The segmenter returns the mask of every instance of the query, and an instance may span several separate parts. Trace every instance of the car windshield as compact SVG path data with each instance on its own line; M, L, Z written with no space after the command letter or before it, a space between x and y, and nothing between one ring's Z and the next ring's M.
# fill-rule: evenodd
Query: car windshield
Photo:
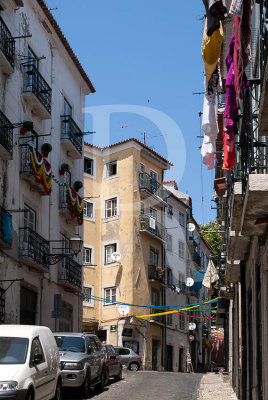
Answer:
M26 360L27 353L29 344L29 340L28 338L6 337L0 337L0 365L7 364L24 364Z
M55 339L59 350L62 351L82 352L85 352L85 343L84 339L80 337L70 336L55 336Z

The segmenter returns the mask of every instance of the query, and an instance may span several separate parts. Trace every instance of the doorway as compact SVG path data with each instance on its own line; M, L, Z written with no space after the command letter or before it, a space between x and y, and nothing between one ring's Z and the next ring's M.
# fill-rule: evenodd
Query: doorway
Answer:
M181 346L179 349L179 359L178 368L178 372L184 372L183 360L184 356L184 350Z
M36 321L36 311L37 297L37 293L28 289L24 288L26 287L21 287L20 296L20 324L31 325L35 325Z
M166 346L167 356L167 371L172 372L173 370L173 346L169 345Z
M156 340L152 340L152 370L158 371L157 370L157 363L158 359L157 355L158 351L158 341Z

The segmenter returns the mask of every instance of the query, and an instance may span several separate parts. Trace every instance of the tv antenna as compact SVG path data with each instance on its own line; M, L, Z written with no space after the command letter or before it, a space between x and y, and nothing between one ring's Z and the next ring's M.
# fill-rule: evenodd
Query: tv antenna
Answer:
M123 125L121 126L122 132L122 141L124 137L124 128L128 127L128 125Z

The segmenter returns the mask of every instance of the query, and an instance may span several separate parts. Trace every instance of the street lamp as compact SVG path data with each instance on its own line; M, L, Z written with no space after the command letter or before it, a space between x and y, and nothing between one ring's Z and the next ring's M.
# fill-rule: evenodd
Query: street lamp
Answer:
M50 253L45 255L45 264L48 265L53 265L66 258L72 259L73 257L78 255L82 248L83 242L82 238L80 237L78 233L76 233L71 237L70 242L70 252L65 252L64 245L60 250L63 252L59 253L52 254ZM49 242L60 242L64 244L64 240L53 240Z

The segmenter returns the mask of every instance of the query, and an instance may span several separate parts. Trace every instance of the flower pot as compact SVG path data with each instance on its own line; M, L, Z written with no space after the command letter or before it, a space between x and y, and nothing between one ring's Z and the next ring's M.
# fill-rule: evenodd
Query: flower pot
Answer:
M20 132L21 135L24 135L28 132L27 128L21 127Z
M52 148L51 144L47 143L45 143L41 146L41 150L42 156L46 158L52 149Z
M83 186L83 183L80 181L75 181L73 187L74 191L78 192Z

